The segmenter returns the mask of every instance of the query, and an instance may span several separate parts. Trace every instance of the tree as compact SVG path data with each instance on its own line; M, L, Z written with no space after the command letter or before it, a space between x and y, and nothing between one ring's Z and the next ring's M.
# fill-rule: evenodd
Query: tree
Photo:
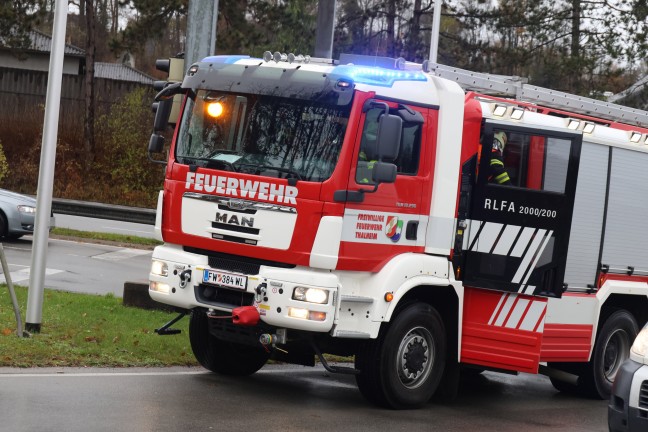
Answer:
M45 12L40 0L3 0L0 4L0 46L10 47L18 51L29 48L31 44L31 40L29 37L29 31L42 20Z
M451 15L456 19L460 27L457 36L464 51L480 54L458 60L473 69L503 74L528 76L531 83L576 93L588 95L601 90L609 78L619 73L614 63L626 63L632 68L646 55L646 0L563 0L555 1L501 0L495 5L481 4L462 0L454 5Z
M96 54L96 47L95 36L96 30L94 5L96 0L85 0L85 14L86 30L85 59L86 61L84 86L85 90L85 107L86 115L84 121L84 146L86 155L85 164L86 171L90 173L95 156L95 93L94 70Z

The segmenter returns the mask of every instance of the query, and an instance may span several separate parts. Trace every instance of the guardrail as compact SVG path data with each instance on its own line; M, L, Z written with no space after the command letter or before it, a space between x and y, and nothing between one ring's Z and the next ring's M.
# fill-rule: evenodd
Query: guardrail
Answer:
M155 224L156 211L154 209L142 208L90 202L72 200L57 198L53 198L52 203L52 209L53 213L112 220L153 225Z

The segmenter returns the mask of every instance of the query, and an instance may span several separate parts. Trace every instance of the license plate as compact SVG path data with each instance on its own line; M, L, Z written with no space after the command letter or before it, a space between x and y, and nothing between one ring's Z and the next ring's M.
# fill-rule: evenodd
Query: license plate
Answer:
M247 283L247 277L238 275L221 272L205 269L203 273L203 282L209 284L245 290Z

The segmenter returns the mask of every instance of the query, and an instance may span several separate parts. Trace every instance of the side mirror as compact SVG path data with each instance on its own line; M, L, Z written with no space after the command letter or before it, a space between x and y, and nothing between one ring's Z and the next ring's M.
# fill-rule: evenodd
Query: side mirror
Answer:
M388 114L383 114L379 120L379 131L377 139L378 153L381 161L393 161L397 158L400 147L400 143L402 134L403 121L399 116Z
M152 153L163 153L164 147L164 141L165 141L163 136L156 133L153 133L150 138L148 146L148 153L147 153L149 161L158 164L165 165L167 164L166 160L158 160L151 157Z
M156 134L155 133L151 135L148 146L148 152L151 153L161 153L163 152L164 144L164 138L162 135Z
M173 99L168 99L157 102L157 105L154 122L154 131L159 132L164 131L167 127L169 123L169 115L171 111L173 104Z
M396 179L397 171L397 166L392 163L380 162L376 162L373 167L372 172L372 179L375 184L384 183L394 183Z

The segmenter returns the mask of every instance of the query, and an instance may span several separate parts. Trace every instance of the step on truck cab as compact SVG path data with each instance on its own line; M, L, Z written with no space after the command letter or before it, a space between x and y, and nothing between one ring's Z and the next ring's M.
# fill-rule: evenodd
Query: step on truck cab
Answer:
M206 369L229 375L251 375L271 359L313 366L317 356L332 371L354 373L361 393L376 405L406 409L426 404L435 393L441 398L455 395L459 371L547 372L558 389L605 397L639 327L648 320L648 230L648 176L647 113L533 87L505 77L482 75L431 64L412 64L399 59L344 55L337 61L268 53L261 59L244 56L212 56L190 66L183 80L160 91L159 101L180 93L183 105L170 143L164 186L158 201L156 229L164 244L154 249L149 292L153 299L190 312L190 342L196 358ZM354 357L354 368L329 367L322 353ZM148 150L160 152L162 138L155 133ZM163 130L165 109L157 109L156 130Z

